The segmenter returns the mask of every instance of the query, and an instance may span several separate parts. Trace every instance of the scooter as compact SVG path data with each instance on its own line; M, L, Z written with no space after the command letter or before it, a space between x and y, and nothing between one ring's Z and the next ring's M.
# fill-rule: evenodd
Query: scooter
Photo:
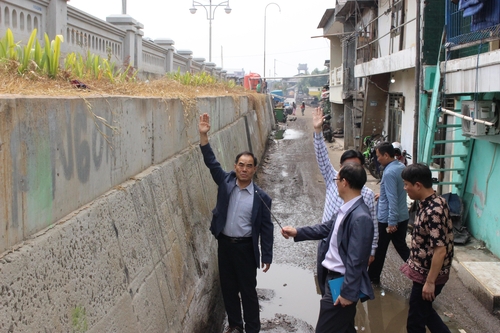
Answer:
M333 135L333 131L330 124L331 116L330 114L329 114L324 117L322 127L322 131L324 139L328 142L331 143L334 141Z
M407 166L408 163L407 162L408 159L412 159L412 156L405 150L403 150L401 144L398 142L393 142L392 144L395 150L395 156L397 160Z
M365 137L363 141L364 147L365 145L365 150L362 152L365 158L365 166L373 177L377 179L381 179L382 173L382 169L377 159L375 147L381 142L386 140L388 138L383 134L374 134Z

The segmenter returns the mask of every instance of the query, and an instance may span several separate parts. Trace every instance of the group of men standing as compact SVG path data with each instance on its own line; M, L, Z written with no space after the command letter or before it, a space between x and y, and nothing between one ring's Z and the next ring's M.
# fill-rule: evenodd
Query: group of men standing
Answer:
M453 255L453 235L449 209L445 200L433 192L431 170L423 164L413 164L406 167L394 158L394 147L385 141L376 147L377 159L384 168L379 195L366 187L367 176L363 167L364 156L353 149L343 153L338 172L328 158L327 148L322 135L323 114L320 109L313 110L314 144L317 161L326 185L325 207L321 224L297 228L286 226L280 232L286 238L293 237L295 241L318 240L317 276L322 295L316 332L356 332L354 325L357 302L375 298L372 284L379 285L388 245L392 242L404 263L400 271L413 281L407 325L408 332L425 332L426 325L431 332L450 332L431 305L448 279ZM209 116L204 114L199 118L200 146L205 162L218 188L217 200L210 229L218 241L218 260L221 288L229 325L224 333L239 332L255 333L260 331L259 307L256 289L257 270L261 264L265 273L272 263L273 225L271 218L271 198L252 181L257 168L257 158L250 152L242 152L235 158L234 171L225 172L217 161L208 141ZM406 201L406 193L411 199L420 201L413 228L411 248L407 247L406 236L409 216Z

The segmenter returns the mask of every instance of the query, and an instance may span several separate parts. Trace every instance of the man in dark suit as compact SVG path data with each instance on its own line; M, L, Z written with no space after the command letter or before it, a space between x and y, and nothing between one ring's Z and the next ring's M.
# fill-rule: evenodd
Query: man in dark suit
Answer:
M361 195L361 190L365 183L367 178L364 168L358 164L349 163L342 166L335 180L337 182L339 195L344 201L337 214L330 221L312 226L297 228L287 226L282 229L282 234L285 238L294 237L295 241L327 239L328 246L320 255L322 259L322 264L328 271L325 287L325 293L320 302L320 312L316 329L317 333L334 332L338 333L349 332L356 332L354 325L354 320L356 312L356 304L362 292L369 300L374 298L373 290L367 271L374 231L374 227L370 212ZM340 288L339 296L334 300L332 296L332 292L328 281L344 276L344 280Z
M263 272L267 272L270 267L272 260L273 234L274 230L270 215L271 198L251 180L257 169L257 160L251 152L240 153L236 158L233 171L229 172L224 171L215 157L208 140L208 132L210 128L210 117L206 113L200 116L199 128L200 138L200 147L206 165L209 169L213 179L218 186L217 201L210 227L211 232L218 239L218 263L221 288L229 325L224 333L237 332L242 333L244 328L246 333L255 333L260 331L260 320L258 299L256 289L257 282L256 277L260 262L262 263ZM259 236L262 254L260 259L259 246ZM243 308L243 319L242 317L241 304Z

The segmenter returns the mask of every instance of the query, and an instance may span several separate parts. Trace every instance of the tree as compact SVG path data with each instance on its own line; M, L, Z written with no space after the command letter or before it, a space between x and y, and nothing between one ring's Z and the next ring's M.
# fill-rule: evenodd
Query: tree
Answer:
M329 75L324 75L326 76L311 77L306 79L307 81L307 86L312 87L310 86L316 87L320 87L325 85L328 84ZM311 74L313 75L322 74L328 74L329 72L328 68L322 69L324 70L318 70L317 68L313 70Z

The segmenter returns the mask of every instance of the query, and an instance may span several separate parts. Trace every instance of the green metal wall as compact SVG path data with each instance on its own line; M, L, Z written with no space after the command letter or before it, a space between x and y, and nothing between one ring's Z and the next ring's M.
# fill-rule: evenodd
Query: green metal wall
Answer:
M464 196L464 215L467 226L474 237L485 242L487 248L498 257L500 257L500 211L499 207L500 189L500 144L490 142L482 140L475 140L474 148L472 152L470 168Z
M427 1L423 13L425 18L423 28L423 40L425 41L422 45L422 65L435 65L437 60L443 32L443 28L445 24L445 5L444 1Z

